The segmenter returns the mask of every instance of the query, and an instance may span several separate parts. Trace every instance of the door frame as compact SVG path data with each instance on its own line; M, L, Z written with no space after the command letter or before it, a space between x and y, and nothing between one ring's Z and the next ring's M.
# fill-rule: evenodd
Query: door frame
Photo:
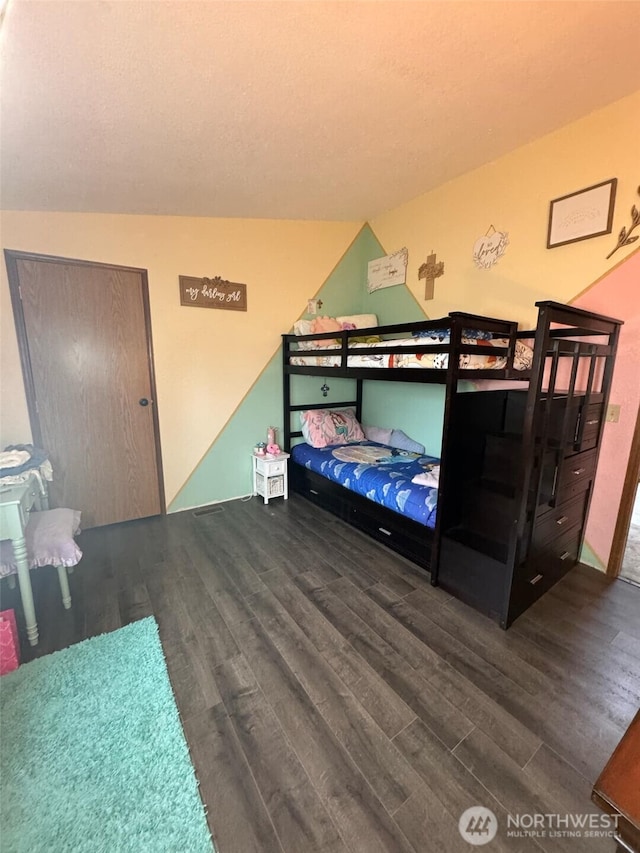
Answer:
M640 476L640 405L639 405L629 459L618 512L610 556L606 571L607 576L615 578L619 576L621 569L625 551L636 493Z
M40 254L9 249L4 249L4 253L16 331L30 423L34 444L42 447L42 433L35 392L35 386L29 349L27 332L20 289L17 262L22 260L108 269L137 273L141 278L147 361L152 399L152 415L157 474L157 483L161 514L166 514L166 505L160 436L151 323L148 281L148 273L146 269L134 267Z

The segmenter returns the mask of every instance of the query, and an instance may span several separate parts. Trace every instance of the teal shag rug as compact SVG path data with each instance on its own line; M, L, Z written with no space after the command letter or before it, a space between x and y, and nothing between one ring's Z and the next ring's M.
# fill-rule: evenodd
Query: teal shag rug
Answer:
M0 842L3 853L171 853L210 853L214 850L168 675L155 620L150 617L33 661L0 679Z

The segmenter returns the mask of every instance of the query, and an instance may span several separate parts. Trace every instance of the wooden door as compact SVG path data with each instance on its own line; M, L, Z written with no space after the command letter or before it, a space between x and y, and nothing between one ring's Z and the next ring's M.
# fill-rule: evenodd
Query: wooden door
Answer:
M34 443L48 450L55 474L50 491L50 505L71 507L82 511L82 524L85 528L159 514L164 511L158 424L155 397L146 272L142 270L5 251L32 427Z

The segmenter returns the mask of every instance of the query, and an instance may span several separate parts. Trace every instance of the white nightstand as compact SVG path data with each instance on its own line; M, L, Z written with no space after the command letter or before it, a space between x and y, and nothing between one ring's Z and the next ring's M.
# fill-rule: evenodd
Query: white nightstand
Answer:
M290 455L286 453L281 453L276 456L268 454L261 456L252 453L253 465L253 495L262 495L265 505L271 498L283 496L286 501L288 494L287 461Z

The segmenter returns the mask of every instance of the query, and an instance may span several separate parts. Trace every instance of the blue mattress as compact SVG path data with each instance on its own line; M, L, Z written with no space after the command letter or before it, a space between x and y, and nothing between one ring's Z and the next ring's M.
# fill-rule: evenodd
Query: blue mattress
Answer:
M294 446L291 455L295 462L369 499L430 528L435 527L438 492L436 488L412 483L412 477L423 472L430 466L440 464L438 459L398 450L369 441L363 441L344 445L335 445L322 448L314 448L304 442ZM349 461L349 457L357 457L362 456L362 461ZM370 448L359 452L359 448Z

